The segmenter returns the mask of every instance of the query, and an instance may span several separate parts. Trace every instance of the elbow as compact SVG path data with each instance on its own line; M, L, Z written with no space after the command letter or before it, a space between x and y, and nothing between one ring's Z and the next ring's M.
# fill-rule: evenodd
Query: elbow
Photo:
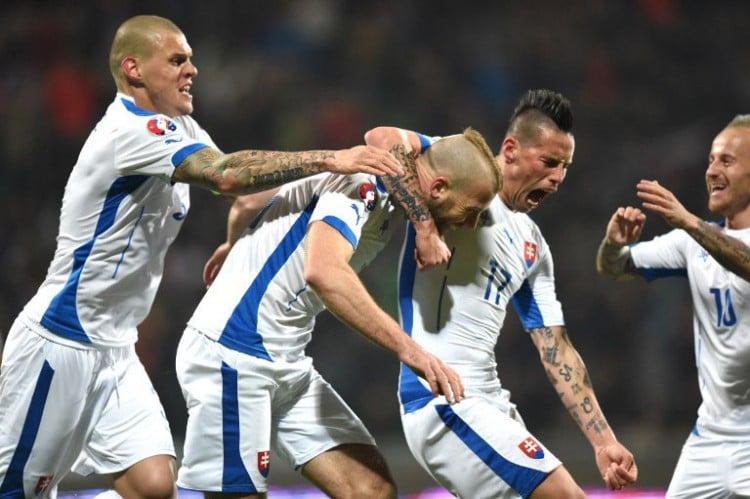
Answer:
M394 143L393 136L398 134L397 129L393 127L380 126L369 130L364 134L365 144L383 148L387 148Z
M327 281L325 276L326 272L318 265L305 265L303 276L306 283L319 296L325 292L325 286Z

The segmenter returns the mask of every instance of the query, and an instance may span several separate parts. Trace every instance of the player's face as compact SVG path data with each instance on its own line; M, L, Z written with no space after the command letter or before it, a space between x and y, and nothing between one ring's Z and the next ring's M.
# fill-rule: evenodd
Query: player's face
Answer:
M192 51L183 34L163 32L158 35L155 51L149 58L141 62L143 82L152 106L156 112L172 117L189 114L193 111L192 96L190 92L193 78L197 73L197 68L191 63Z
M537 137L523 145L514 138L505 138L500 159L503 177L503 186L501 192L501 197L506 205L517 212L529 212L538 207L547 196L556 192L565 178L568 166L572 163L574 148L574 140L571 134L547 127L542 127Z
M464 189L455 189L446 197L431 207L431 212L441 235L450 230L460 227L475 228L481 214L488 206L496 194L488 187L487 183L478 181Z
M705 176L708 195L708 207L711 212L719 213L726 217L730 217L746 210L750 210L750 128L740 127L733 127L723 131L717 135L712 144L708 165Z

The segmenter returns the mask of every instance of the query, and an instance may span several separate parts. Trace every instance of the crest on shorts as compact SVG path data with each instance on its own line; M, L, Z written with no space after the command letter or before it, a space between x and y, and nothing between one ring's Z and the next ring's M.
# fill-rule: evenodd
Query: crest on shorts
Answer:
M535 439L529 436L521 442L518 447L525 455L532 459L540 459L544 458L544 451L542 447Z
M258 469L260 473L263 477L267 477L269 472L270 464L270 453L269 449L264 451L259 451L257 454L257 461Z
M524 241L524 258L527 268L529 268L534 264L536 260L537 250L537 245L534 243L528 241Z
M365 182L359 186L359 197L363 200L365 207L366 211L372 211L375 207L377 203L379 198L375 184L369 182Z
M54 475L50 475L48 476L41 476L38 480L35 489L35 494L38 495L45 491L47 491L49 487L52 483Z
M176 125L174 122L163 116L158 116L151 119L147 122L147 127L148 131L156 135L160 136L164 135L168 132L175 131L176 129Z

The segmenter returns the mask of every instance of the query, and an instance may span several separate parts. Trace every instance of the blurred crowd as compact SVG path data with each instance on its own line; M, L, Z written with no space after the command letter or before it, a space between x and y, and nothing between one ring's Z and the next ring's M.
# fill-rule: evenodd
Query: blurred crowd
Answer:
M595 274L594 257L611 212L619 205L636 203L635 184L641 178L657 179L674 192L691 211L709 219L703 176L711 139L735 114L749 112L750 46L740 38L750 17L750 3L742 1L610 0L604 2L496 1L429 2L425 1L266 0L201 2L193 0L107 0L75 3L5 0L0 7L0 235L0 339L41 282L53 252L62 190L80 147L115 92L106 61L113 33L122 20L139 13L159 14L174 20L187 35L199 73L194 83L195 117L223 150L339 148L361 143L364 131L378 124L396 125L434 135L452 134L468 126L478 129L497 150L514 103L526 88L548 87L566 94L574 104L575 159L562 189L534 213L555 255L558 293L564 307L569 333L584 359L611 424L651 431L690 432L699 402L694 365L689 294L686 281L616 285ZM192 211L167 259L166 273L155 307L142 327L137 348L163 400L176 436L184 430L186 411L174 374L174 352L185 323L202 294L201 266L223 238L227 202L194 188ZM376 436L400 435L395 395L398 361L356 335L325 313L319 319L310 350L319 369L355 409ZM516 319L509 319L497 350L501 376L532 429L571 428L571 438L580 438L545 377L532 346ZM361 276L380 303L395 314L396 268L400 234ZM645 236L666 230L664 221L650 215Z

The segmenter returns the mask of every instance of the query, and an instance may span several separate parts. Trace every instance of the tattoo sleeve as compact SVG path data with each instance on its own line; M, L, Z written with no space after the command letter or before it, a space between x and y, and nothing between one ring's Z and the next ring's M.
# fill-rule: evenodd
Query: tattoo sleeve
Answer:
M586 368L582 360L570 341L565 328L561 326L530 329L529 333L539 352L540 358L548 378L566 408L576 423L588 437L595 439L610 430L596 398L593 387Z
M399 144L389 150L399 161L404 167L405 173L399 176L389 176L383 177L383 181L390 194L404 210L409 220L415 223L430 220L432 217L424 199L419 193L419 182L416 170L416 159L406 149L405 145Z
M695 229L688 230L689 235L705 249L720 264L733 273L746 280L750 280L750 247L740 240L726 234L716 225L701 220Z
M226 154L222 154L212 148L206 147L191 154L185 158L175 171L172 179L215 190L227 191L239 194L246 194L265 190L295 180L326 171L326 166L334 157L334 151L309 151L295 152L247 150Z

